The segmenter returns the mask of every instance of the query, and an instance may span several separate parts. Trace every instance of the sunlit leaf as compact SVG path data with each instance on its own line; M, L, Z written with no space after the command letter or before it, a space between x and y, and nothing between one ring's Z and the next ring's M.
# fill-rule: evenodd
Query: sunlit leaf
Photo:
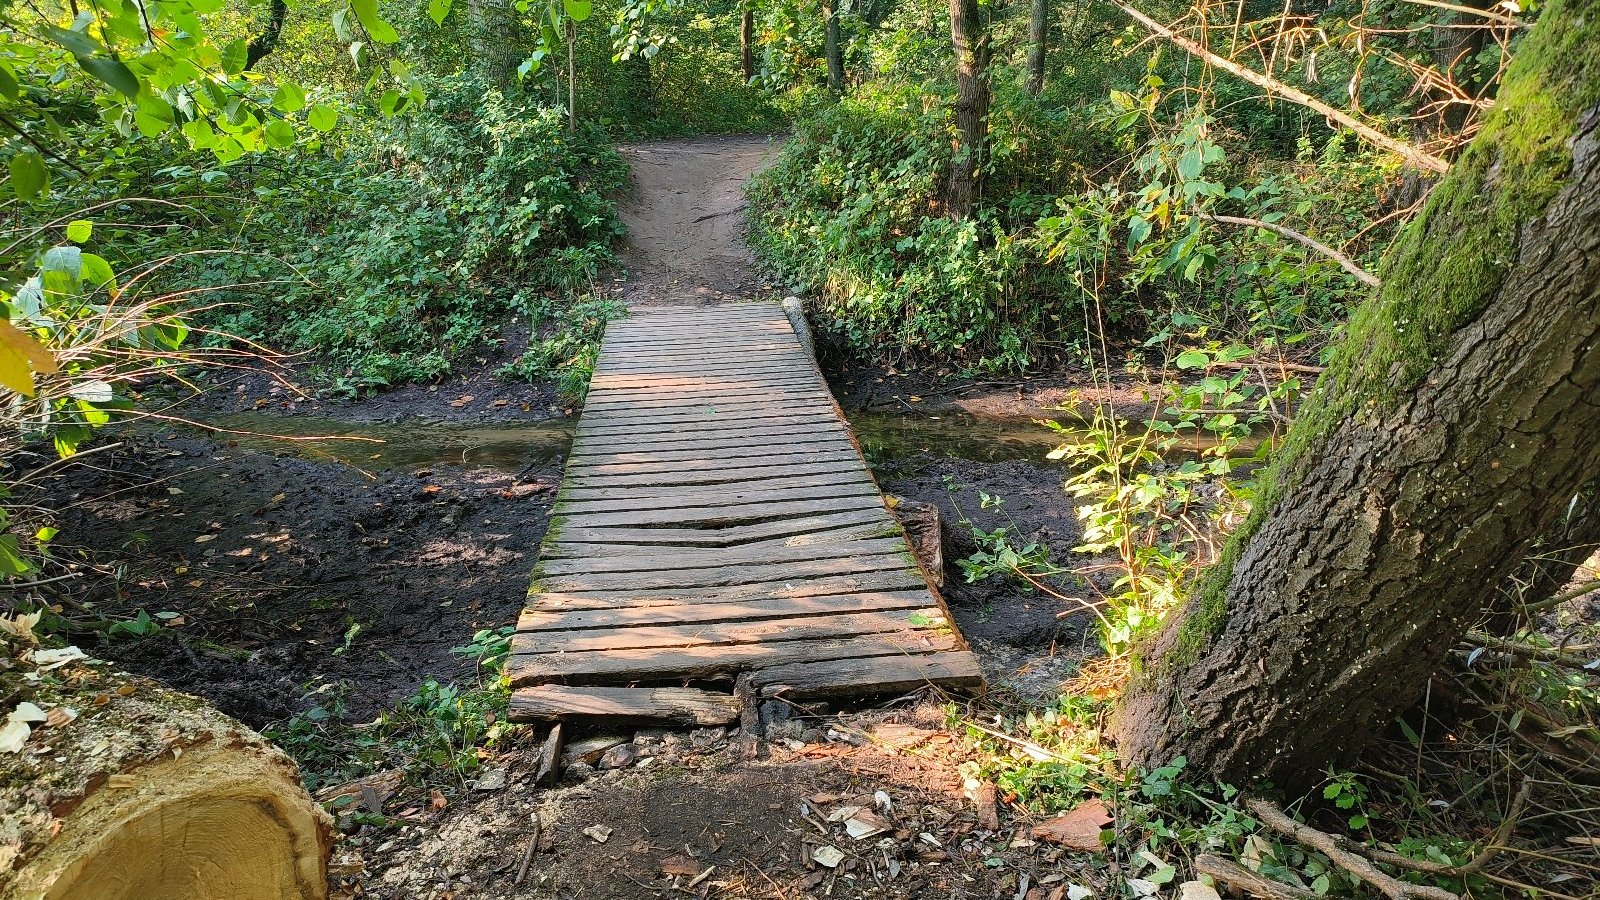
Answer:
M32 199L48 193L49 184L49 171L42 156L35 151L27 150L13 156L9 164L9 171L13 190L17 197L24 200Z
M379 15L377 0L351 0L351 7L363 27L372 39L380 43L396 43L399 37L395 29Z
M430 18L437 24L442 24L451 9L452 4L451 0L429 0L427 11Z
M31 336L4 320L0 320L0 385L27 396L33 396L35 392L34 374L53 374L58 371L54 358L47 349Z
M315 104L310 109L307 120L309 125L314 129L320 132L328 132L336 126L339 116L337 109L325 104Z

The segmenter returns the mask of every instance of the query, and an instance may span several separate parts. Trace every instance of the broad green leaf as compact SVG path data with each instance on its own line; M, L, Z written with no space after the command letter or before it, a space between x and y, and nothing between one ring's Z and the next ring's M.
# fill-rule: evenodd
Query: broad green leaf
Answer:
M1196 350L1186 350L1177 357L1175 364L1179 369L1192 369L1203 368L1209 364L1209 357L1204 351Z
M82 57L90 57L104 49L97 41L81 31L64 29L52 24L43 24L39 29L48 39L64 48L75 56Z
M82 253L81 258L80 279L92 290L105 288L113 292L117 290L116 274L110 265L104 258L92 253Z
M130 98L138 97L141 84L129 68L120 61L108 58L78 56L77 60L80 66L88 73Z
M320 132L329 132L336 126L339 116L337 109L325 104L314 104L308 114L308 124L314 129Z
M376 42L388 44L397 42L399 37L394 28L379 15L377 0L351 0L351 8L366 31Z
M15 535L2 535L0 539L0 574L11 575L20 575L25 574L33 570L34 566L31 562L21 555L18 540Z
M1205 163L1202 153L1199 149L1190 149L1180 156L1177 166L1178 175L1185 181L1191 181L1200 175L1203 170Z
M266 142L269 146L278 149L284 149L293 146L295 137L294 129L288 122L281 119L275 119L266 126L264 130Z
M585 21L591 16L593 7L592 0L564 0L564 8L568 17L577 22Z
M183 133L189 140L192 147L196 149L209 149L216 145L217 136L209 121L205 119L195 119L185 123L182 128Z
M20 85L14 73L10 67L0 61L0 98L16 101L20 94Z
M357 70L362 69L365 63L365 59L367 54L366 43L358 40L350 45L348 52Z
M173 107L163 98L153 94L144 94L139 97L135 111L135 121L140 133L147 137L153 137L172 127L175 121Z
M287 113L298 111L305 106L305 94L303 89L296 83L289 81L282 81L278 83L272 102L275 109Z
M13 190L17 197L24 200L32 199L47 193L49 186L49 171L42 156L35 151L27 150L13 156L9 164L10 176Z
M248 41L244 38L238 38L223 47L221 53L221 64L226 74L237 74L243 71L248 61Z
M221 136L211 150L220 163L227 164L233 162L242 157L244 148L238 139L230 136Z
M427 11L430 18L437 24L442 24L451 9L452 4L451 0L429 0Z
M91 221L79 219L69 222L64 230L67 240L81 244L87 242L92 234L93 225Z

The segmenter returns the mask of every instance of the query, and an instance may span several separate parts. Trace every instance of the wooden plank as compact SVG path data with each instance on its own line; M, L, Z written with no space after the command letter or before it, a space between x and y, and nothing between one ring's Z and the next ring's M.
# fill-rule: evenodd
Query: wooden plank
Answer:
M668 501L685 505L729 505L733 503L754 502L753 498L794 499L827 493L838 487L857 487L866 492L876 493L877 487L861 467L778 478L767 475L759 475L739 481L695 485L681 484L661 485L570 484L562 489L561 500L574 505L565 508L575 515L578 510L577 504L590 501L639 502L641 510L654 501ZM708 497L729 502L683 504L684 499Z
M741 706L732 695L686 688L581 687L546 685L518 689L511 694L509 716L512 721L561 720L580 717L613 717L668 724L708 726L726 725L738 719Z
M813 373L796 371L792 373L740 374L698 376L689 374L631 374L613 375L602 372L597 373L590 379L591 390L640 389L664 394L673 393L701 393L705 391L743 389L754 391L769 387L801 387L814 386L818 379Z
M975 689L983 686L983 675L975 657L970 651L959 650L914 656L887 656L788 663L758 670L753 676L754 684L767 697L781 696L795 699L869 693L901 693L928 685L957 689Z
M847 442L845 426L836 420L821 419L810 423L794 423L762 427L758 425L714 427L699 431L654 434L639 432L625 432L620 435L603 435L603 439L594 441L580 440L574 451L591 452L591 442L611 453L637 451L649 452L659 449L691 449L698 445L717 445L716 449L724 449L728 441L744 441L747 446L756 443L778 443L789 441L828 439Z
M587 461L571 468L566 477L578 479L606 479L616 477L671 477L679 475L688 477L725 471L799 468L814 465L862 464L854 448L827 449L796 453L776 448L764 453L741 453L729 458L691 458L686 460L645 463L596 463Z
M662 437L676 439L685 436L726 433L732 431L766 431L781 433L791 430L833 430L842 426L838 418L830 412L774 413L753 416L714 414L670 421L612 421L606 416L586 417L575 433L580 438L595 438L609 442L615 440L652 440Z
M699 567L673 570L669 572L567 573L540 578L543 590L561 593L599 592L617 590L675 590L687 588L781 583L797 578L861 574L884 571L916 571L908 549L892 553L772 564Z
M523 654L513 651L505 666L513 688L556 681L576 685L614 683L625 680L700 679L798 662L922 654L962 649L954 636L928 631L904 631L858 637L664 649L659 648L589 652ZM522 635L513 636L514 645Z
M530 595L530 602L540 611L591 609L642 608L652 606L757 600L772 601L789 598L858 593L927 590L927 584L919 574L907 569L812 578L706 588L632 589L579 593L543 592Z
M652 464L680 462L694 462L700 465L708 461L768 457L778 452L795 459L805 458L809 454L832 453L855 448L840 434L823 436L788 442L782 445L754 444L747 439L708 441L688 446L674 446L658 445L646 450L635 449L618 451L599 445L591 447L576 444L569 455L569 465L596 466L612 464Z
M564 497L558 500L555 509L556 514L569 517L577 517L593 513L679 511L687 518L698 516L702 510L757 507L763 503L842 500L869 497L876 500L880 495L872 482L850 477L846 482L793 489L783 486L744 487L718 492L698 488L657 492L644 496L632 496L620 499L568 499Z
M874 509L883 510L881 497L874 495L858 495L849 497L768 502L742 506L712 507L699 507L692 510L665 509L613 512L587 512L576 518L575 524L588 527L617 526L645 526L716 528L759 523L787 517L816 515ZM556 515L563 518L569 514L559 508Z
M627 403L585 410L585 417L592 415L603 418L605 422L668 422L712 416L738 416L752 418L771 413L789 415L814 407L814 400L824 395L819 391L802 402L787 398L776 401L769 399L741 400L729 402L710 401L678 406L643 406Z
M858 459L851 459L840 453L839 458L810 463L783 463L761 466L727 465L717 467L674 471L643 467L632 472L612 473L592 470L588 467L579 467L567 474L566 483L573 487L611 487L664 485L695 486L732 483L762 479L784 479L855 471L866 478L867 471Z
M565 534L540 549L542 559L563 559L581 557L603 557L634 556L644 553L655 553L692 551L709 553L750 550L754 552L771 552L817 545L832 545L847 542L887 539L901 539L901 532L879 520L870 523L763 540L730 544L709 544L688 542L643 544L620 542L597 543L589 540L572 540Z
M835 614L917 609L927 607L931 599L926 591L897 591L787 598L774 600L760 599L730 602L662 604L653 606L568 610L548 610L537 607L523 611L516 626L517 631L540 632L714 622Z
M820 381L799 387L770 389L754 394L744 391L702 392L681 396L664 396L643 392L632 394L622 388L589 395L585 402L585 412L599 411L611 414L621 411L639 409L651 411L674 412L705 407L721 407L742 408L780 404L797 406L818 401L827 402L830 396L822 387Z
M518 632L512 640L512 652L521 655L718 646L727 647L758 643L773 645L783 642L843 638L946 626L942 612L929 604L919 608L860 613L844 613L773 619L736 620L561 631ZM917 625L921 618L928 618L929 624Z
M777 548L766 545L737 548L673 548L615 556L594 556L565 554L545 556L542 552L541 571L548 577L570 574L596 574L610 572L664 572L681 569L768 564L811 561L821 559L840 559L899 552L905 545L904 539L897 537L841 541Z
M599 543L642 546L659 545L733 547L749 542L767 540L784 540L846 528L875 528L882 532L899 534L899 527L880 504L860 510L776 520L716 529L681 528L594 527L587 521L564 522L558 533L558 540L563 543Z

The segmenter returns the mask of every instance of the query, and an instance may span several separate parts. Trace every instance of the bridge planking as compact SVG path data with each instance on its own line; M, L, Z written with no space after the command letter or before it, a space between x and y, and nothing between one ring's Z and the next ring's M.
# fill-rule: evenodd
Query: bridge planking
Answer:
M745 675L758 695L798 697L885 694L929 684L958 689L982 685L978 667L889 511L823 380L780 307L765 303L641 311L608 326L528 606L519 621L507 667L513 686L512 717L520 720L610 717L698 724L728 723L739 716L732 680Z

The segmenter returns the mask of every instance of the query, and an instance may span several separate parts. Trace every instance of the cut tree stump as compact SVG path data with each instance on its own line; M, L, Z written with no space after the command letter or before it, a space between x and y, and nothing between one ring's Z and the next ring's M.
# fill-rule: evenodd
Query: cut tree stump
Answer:
M36 683L23 682L14 670L0 677L0 718L27 702L53 717L35 724L19 752L0 752L0 900L174 900L178 898L227 898L233 900L318 900L327 896L326 867L332 839L331 817L306 794L294 761L259 735L197 699L103 667L77 664L52 670Z

